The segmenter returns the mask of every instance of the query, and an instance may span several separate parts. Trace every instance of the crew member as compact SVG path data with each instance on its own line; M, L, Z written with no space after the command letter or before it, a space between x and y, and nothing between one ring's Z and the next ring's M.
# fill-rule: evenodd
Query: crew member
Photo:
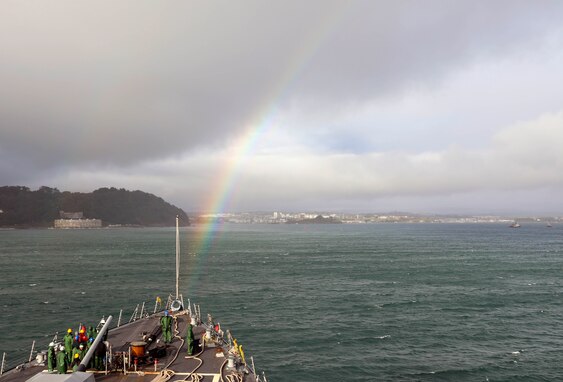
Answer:
M96 329L96 337L100 330L102 329L106 322L104 318L102 318L102 319L98 325L98 326ZM107 341L107 339L108 331L105 331L103 337L102 336L102 341Z
M75 332L73 340L72 347L73 349L78 347L80 343L80 337L78 333L79 332Z
M56 356L54 346L56 345L52 341L49 345L48 354L47 352L48 366L48 370L51 374L52 373L56 366Z
M67 370L68 361L67 356L65 351L65 347L61 345L59 349L59 351L57 355L57 369L59 374L66 374Z
M192 356L193 355L194 345L194 336L192 326L193 325L189 324L187 326L187 337L186 335L187 352L188 356Z
M77 352L74 356L74 358L71 365L73 372L77 371L79 366L81 362L80 357L78 353Z
M164 311L164 315L161 319L161 324L164 342L167 344L171 342L172 337L171 335L172 321L172 317L170 316L168 310Z
M88 340L88 338L86 332L86 328L83 326L81 326L81 328L79 332L79 337L78 342L82 344L85 344Z
M98 370L102 370L103 366L104 366L103 361L105 357L107 348L105 342L100 341L97 346L94 353L94 368Z
M95 338L97 334L97 333L94 327L92 326L88 327L87 336L90 340L90 338Z
M67 333L64 337L64 346L65 352L67 356L67 362L70 363L71 359L70 359L72 351L73 345L73 340L72 329L68 328Z
M75 356L78 355L79 359L82 360L84 356L85 352L84 349L84 345L81 343L78 348L74 348L72 352L72 358L73 360L77 357Z

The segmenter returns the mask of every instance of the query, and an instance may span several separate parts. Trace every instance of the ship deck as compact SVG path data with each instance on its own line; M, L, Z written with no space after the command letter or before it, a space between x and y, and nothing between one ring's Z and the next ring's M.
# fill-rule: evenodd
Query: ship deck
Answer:
M166 345L162 342L162 334L160 326L160 320L162 314L153 315L110 330L107 336L107 340L111 346L112 360L109 372L88 369L88 373L93 373L96 382L134 381L139 382L152 381L156 382L177 381L220 382L224 381L241 382L257 381L251 368L239 363L234 367L228 368L229 347L220 335L212 341L205 338L206 325L202 324L193 327L194 339L194 355L188 357L186 341L187 328L190 318L186 311L173 316L173 338L171 343ZM48 374L46 366L33 361L0 376L0 382L26 381L39 373L44 373L46 381L65 381L64 375ZM130 362L130 366L123 368L121 360L129 358L132 342L145 341L145 355L137 358L132 355L130 359L137 359L137 364ZM240 360L240 355L234 354L235 359ZM151 342L150 337L156 339Z

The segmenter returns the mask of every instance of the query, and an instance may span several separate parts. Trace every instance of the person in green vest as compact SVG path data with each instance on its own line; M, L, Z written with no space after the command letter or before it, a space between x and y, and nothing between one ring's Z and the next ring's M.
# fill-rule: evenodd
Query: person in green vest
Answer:
M67 333L63 338L64 342L64 346L65 352L67 356L67 363L70 363L71 359L72 351L73 340L74 340L72 333L72 329L68 328Z
M81 363L80 356L78 353L75 353L72 364L71 365L73 372L77 371L80 364Z
M193 329L191 324L188 324L187 329L186 343L187 345L187 352L188 356L192 356L193 355L194 345L194 338Z
M47 355L48 365L48 369L49 373L52 373L56 366L56 355L54 347L55 346L54 342L49 343L49 347Z
M88 338L95 338L97 334L97 333L94 327L92 326L90 326L87 331L87 334Z
M84 350L84 352L82 358L83 359L86 354L90 349L94 341L94 338L90 337L86 345L86 347ZM91 358L89 364L88 362L87 368L91 368L94 362L94 358Z
M102 370L104 366L104 360L106 353L107 348L104 342L99 342L95 350L94 355L94 368L98 370Z
M85 344L81 343L79 346L80 361L81 360L83 360L87 352L87 348Z
M78 348L74 348L72 351L72 355L71 357L74 362L75 359L77 355L80 361L83 359L83 358L85 354L85 349L83 344L81 343Z
M59 374L66 374L68 362L67 357L65 350L65 347L61 345L59 349L59 351L57 355L57 369Z
M171 334L172 324L172 318L167 310L164 310L164 315L161 319L161 325L163 336L164 341L166 344L170 343L172 338Z

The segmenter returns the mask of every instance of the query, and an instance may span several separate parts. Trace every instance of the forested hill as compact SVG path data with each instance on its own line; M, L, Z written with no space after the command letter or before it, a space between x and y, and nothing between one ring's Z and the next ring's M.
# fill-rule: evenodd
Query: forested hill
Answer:
M85 218L92 218L101 219L104 225L114 224L148 226L171 226L175 224L175 216L179 216L181 225L189 225L189 218L184 211L168 203L161 198L154 195L140 191L129 191L124 189L108 188L101 188L89 193L68 192L68 191L61 192L55 188L43 187L33 191L26 187L18 186L5 186L0 188L0 227L48 227L53 226L53 221L59 218L59 211L74 212L83 212Z

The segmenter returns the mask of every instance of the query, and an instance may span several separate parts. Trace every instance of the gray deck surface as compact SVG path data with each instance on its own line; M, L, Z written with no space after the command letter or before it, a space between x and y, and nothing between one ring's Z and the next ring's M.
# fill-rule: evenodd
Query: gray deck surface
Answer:
M166 345L166 356L159 358L156 372L153 361L149 364L139 361L137 368L138 373L133 372L133 366L126 376L121 370L112 372L106 375L97 371L95 377L96 381L112 382L117 381L135 381L139 382L152 381L165 368L174 372L174 376L168 380L173 381L183 381L218 382L232 379L229 375L235 372L226 370L226 350L221 347L204 346L203 352L199 344L205 342L202 338L205 333L204 325L194 326L193 331L195 339L194 356L186 358L187 350L185 339L189 317L185 314L180 314L175 317L177 325L177 333L170 344ZM157 333L157 338L162 341L160 326L161 313L113 329L109 331L107 340L111 343L113 353L128 353L130 342L143 341L143 336L152 333ZM13 370L0 376L0 382L6 382L25 381L34 375L47 369L44 367L31 364L20 371ZM244 382L255 381L254 375L250 374L238 373ZM158 346L162 347L164 343L155 341L149 344L145 350L150 351ZM173 320L173 337L175 333ZM233 381L242 381L238 378Z

